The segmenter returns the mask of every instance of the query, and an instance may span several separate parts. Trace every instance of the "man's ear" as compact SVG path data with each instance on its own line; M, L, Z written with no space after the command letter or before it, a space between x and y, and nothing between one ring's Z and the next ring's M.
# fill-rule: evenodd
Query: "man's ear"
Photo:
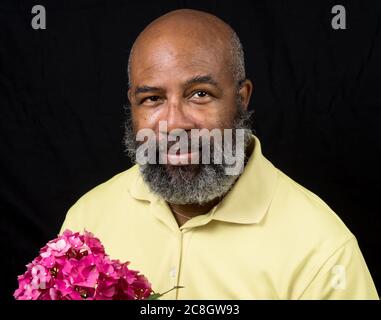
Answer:
M248 79L246 79L241 83L239 91L239 96L241 97L242 105L243 105L245 109L247 109L249 104L251 95L253 90L253 86L252 82Z
M131 88L129 88L127 93L130 104L132 104L132 93Z

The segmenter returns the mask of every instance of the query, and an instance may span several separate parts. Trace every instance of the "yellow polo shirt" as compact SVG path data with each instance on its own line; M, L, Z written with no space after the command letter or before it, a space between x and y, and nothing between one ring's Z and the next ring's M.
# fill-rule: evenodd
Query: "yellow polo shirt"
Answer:
M195 217L179 227L166 202L150 192L140 175L137 165L121 173L90 191L78 200L69 211L61 230L70 229L74 231L90 230L102 241L108 254L113 258L131 262L130 267L141 272L148 278L156 292L164 292L176 285L184 286L165 295L161 299L379 299L375 287L355 237L333 211L317 196L301 186L272 165L262 154L259 140L254 136L255 148L242 174L230 192L207 214Z

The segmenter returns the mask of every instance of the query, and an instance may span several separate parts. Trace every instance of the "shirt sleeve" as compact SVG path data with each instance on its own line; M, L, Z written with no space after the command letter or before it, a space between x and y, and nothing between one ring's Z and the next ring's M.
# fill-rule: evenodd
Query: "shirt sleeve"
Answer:
M334 300L379 300L378 294L367 266L359 247L356 238L353 237L347 241L328 258L307 286L299 299L316 299L323 300L327 299Z
M82 207L79 200L69 209L67 213L64 221L62 227L61 225L60 234L61 234L66 230L70 230L74 232L83 232L83 223L81 223L82 217L81 219L83 212Z

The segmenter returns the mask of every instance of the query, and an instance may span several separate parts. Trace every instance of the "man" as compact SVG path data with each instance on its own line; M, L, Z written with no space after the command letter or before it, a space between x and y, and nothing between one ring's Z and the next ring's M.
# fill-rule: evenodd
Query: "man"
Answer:
M126 147L132 157L137 158L141 146L149 141L169 141L165 149L154 146L154 159L166 160L158 163L141 162L87 193L69 211L61 232L66 228L78 231L88 230L100 238L111 257L131 261L131 268L139 270L150 280L156 292L163 292L175 286L184 286L165 295L163 299L378 299L377 293L355 237L335 214L321 199L292 180L272 165L262 154L259 140L247 130L247 110L253 85L245 76L243 52L238 36L228 25L215 16L194 10L177 10L164 15L147 26L134 43L129 60L129 119L126 125ZM235 150L236 162L242 164L243 170L227 175L226 145L215 138L208 143L213 151L224 151L223 162L217 162L211 155L209 163L193 163L191 159L200 160L204 148L171 150L175 141L169 139L174 130L182 131L189 138L194 129L218 130L234 129L230 145ZM155 134L153 139L138 139L138 133L147 130ZM240 148L244 151L244 157L238 157ZM235 139L243 131L243 140ZM223 135L223 141L229 141L228 136Z

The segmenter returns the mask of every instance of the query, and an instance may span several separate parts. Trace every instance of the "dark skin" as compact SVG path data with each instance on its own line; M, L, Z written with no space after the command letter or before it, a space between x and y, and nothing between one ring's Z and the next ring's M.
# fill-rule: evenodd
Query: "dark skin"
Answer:
M177 10L159 18L149 25L139 36L135 43L131 62L130 87L128 95L130 101L133 123L135 131L145 128L149 128L159 135L159 121L167 120L168 131L179 128L186 130L205 128L211 130L215 128L221 129L230 128L236 111L237 82L232 73L229 51L230 27L220 20L213 16L202 12L191 10ZM172 211L191 218L208 212L222 199L217 199L203 205L195 204L179 205L168 203ZM252 90L252 84L250 80L245 80L239 90L239 94L242 100L244 108L248 106ZM173 214L180 226L189 220L177 214Z

